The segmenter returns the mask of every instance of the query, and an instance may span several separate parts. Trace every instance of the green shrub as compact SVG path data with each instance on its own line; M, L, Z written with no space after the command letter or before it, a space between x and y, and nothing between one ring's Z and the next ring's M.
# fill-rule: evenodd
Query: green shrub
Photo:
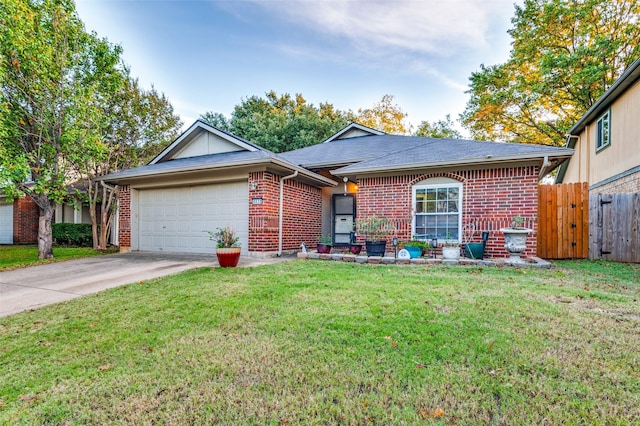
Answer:
M79 223L81 224L63 223L56 223L52 225L52 231L54 243L60 245L84 247L92 247L92 228L91 224Z

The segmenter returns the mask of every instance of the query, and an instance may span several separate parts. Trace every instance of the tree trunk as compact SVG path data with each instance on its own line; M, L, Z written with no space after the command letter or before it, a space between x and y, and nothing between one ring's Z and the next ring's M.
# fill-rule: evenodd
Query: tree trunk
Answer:
M112 187L101 183L102 188L100 216L100 225L99 229L97 249L102 250L106 250L108 245L108 238L112 223L114 211L113 204L117 196L117 187Z
M94 250L99 250L99 244L98 229L96 209L97 199L97 183L94 188L94 182L89 182L87 186L87 190L89 209L92 227L92 241Z
M55 203L49 202L44 208L40 206L40 211L38 233L38 259L49 259L54 257L52 249L53 244L52 229L52 221L55 210Z

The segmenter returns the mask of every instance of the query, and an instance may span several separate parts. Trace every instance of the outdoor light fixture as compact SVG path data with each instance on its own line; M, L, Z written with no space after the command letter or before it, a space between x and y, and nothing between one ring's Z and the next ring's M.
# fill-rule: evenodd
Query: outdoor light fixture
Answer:
M394 248L395 257L397 257L397 252L398 240L397 236L394 236L392 240L392 241Z
M258 186L258 182L256 181L251 181L250 184L250 189L252 190L256 190Z
M437 238L433 238L431 241L431 245L433 254L433 258L436 258L437 244Z

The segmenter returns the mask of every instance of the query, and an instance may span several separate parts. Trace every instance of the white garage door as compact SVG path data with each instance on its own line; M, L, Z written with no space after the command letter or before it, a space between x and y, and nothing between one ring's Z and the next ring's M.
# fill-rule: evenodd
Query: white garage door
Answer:
M8 203L0 200L0 244L13 244L13 203Z
M215 253L215 242L209 240L206 230L215 231L217 227L231 226L240 238L243 253L247 254L248 240L248 181L199 186L144 190L138 191L138 229L140 250L175 252Z

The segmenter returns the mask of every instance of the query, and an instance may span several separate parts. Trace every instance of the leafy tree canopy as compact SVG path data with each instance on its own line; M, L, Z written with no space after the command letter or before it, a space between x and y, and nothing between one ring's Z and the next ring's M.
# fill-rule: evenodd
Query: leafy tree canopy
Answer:
M367 109L359 109L354 121L362 125L382 131L389 134L411 134L411 125L406 122L407 114L396 104L394 104L394 96L385 93L382 99L371 108Z
M451 119L450 114L447 114L444 120L440 120L430 123L426 121L421 122L414 136L434 138L440 138L459 139L463 136L454 128L454 124Z
M84 30L72 0L3 0L0 4L0 163L0 186L3 191L13 197L26 195L32 198L40 208L38 241L40 258L52 257L51 221L56 204L64 202L68 195L68 184L79 179L93 181L99 174L137 163L138 158L149 157L158 141L176 134L179 121L165 97L154 91L140 91L121 62L121 48Z
M526 0L522 6L516 6L509 33L514 41L509 61L491 66L482 65L470 78L470 99L460 119L476 139L489 139L563 146L565 134L569 129L640 54L640 0Z
M307 102L301 94L292 95L288 94L279 95L273 91L269 91L264 97L252 96L242 100L240 104L236 105L230 119L219 113L208 112L200 116L202 120L222 130L228 131L274 152L281 152L305 147L321 142L345 126L349 123L349 114L336 109L330 103L322 103L317 107Z

